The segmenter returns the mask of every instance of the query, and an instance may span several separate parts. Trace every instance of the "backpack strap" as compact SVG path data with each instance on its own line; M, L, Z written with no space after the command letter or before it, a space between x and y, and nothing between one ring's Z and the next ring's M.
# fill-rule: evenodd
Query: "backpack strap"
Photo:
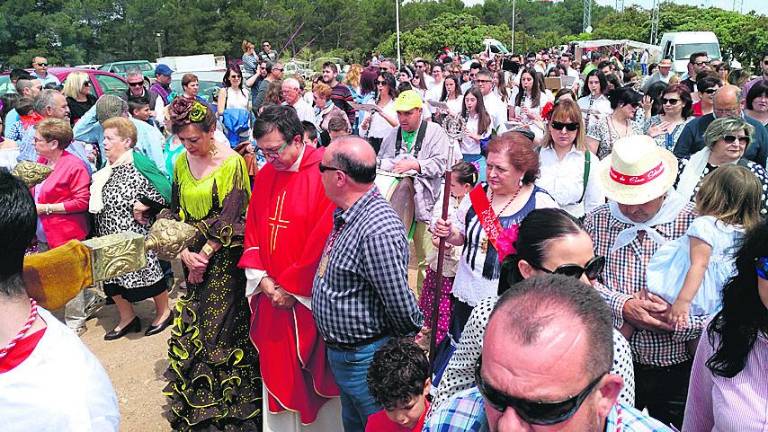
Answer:
M587 148L585 151L584 165L583 174L583 189L581 197L577 203L582 203L585 196L586 189L590 171L591 159L591 153Z

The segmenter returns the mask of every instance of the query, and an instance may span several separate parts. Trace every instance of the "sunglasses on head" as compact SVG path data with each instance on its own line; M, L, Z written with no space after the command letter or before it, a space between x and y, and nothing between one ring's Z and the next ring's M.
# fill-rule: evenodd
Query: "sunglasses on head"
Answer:
M564 122L552 121L550 125L551 125L552 128L556 130L561 131L565 129L569 131L575 131L579 129L579 123L571 122L567 122L569 123Z
M739 137L732 135L726 135L722 138L725 143L731 144L737 141L737 140L743 145L747 145L749 144L751 140L749 136L745 136Z
M677 104L680 100L681 99L671 98L663 98L663 96L660 100L664 105L668 104L673 106Z
M578 279L585 275L590 280L596 280L601 273L605 265L605 257L601 256L595 256L587 262L585 266L582 267L576 264L566 264L559 266L554 270L550 270L543 267L531 264L533 267L546 273L553 274L557 274L572 277Z
M481 373L482 356L479 356L475 370L475 377L478 389L485 400L492 408L502 413L508 408L512 408L526 423L538 425L550 425L563 422L571 418L578 410L584 401L598 385L605 373L601 374L576 395L560 402L538 402L510 396L492 387L483 380Z

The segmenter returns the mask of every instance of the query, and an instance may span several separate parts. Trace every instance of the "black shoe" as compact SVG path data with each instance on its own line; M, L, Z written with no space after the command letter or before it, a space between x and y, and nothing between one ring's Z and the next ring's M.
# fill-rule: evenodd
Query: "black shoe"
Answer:
M104 335L104 340L113 340L121 338L129 333L141 331L141 324L137 315L130 323L123 328L119 330L116 328Z
M173 312L171 312L167 318L160 324L156 325L150 325L146 331L144 336L149 336L160 333L169 326L173 323Z

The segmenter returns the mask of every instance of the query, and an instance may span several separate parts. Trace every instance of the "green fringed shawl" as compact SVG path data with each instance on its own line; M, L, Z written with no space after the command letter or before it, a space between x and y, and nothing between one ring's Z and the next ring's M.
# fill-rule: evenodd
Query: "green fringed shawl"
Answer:
M178 159L175 165L174 182L178 185L179 195L179 204L181 208L181 219L185 221L185 213L194 220L198 221L207 217L213 207L213 186L215 182L217 188L218 202L219 207L223 206L223 202L232 189L236 187L246 191L249 198L251 193L249 179L245 162L241 156L234 154L225 160L219 168L200 179L196 179L190 171L186 151Z

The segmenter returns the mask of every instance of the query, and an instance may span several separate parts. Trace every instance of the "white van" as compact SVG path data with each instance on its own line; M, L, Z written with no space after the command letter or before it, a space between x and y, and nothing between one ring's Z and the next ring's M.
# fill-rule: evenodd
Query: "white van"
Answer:
M712 32L668 32L663 35L660 45L660 50L662 54L662 58L670 58L673 62L673 70L680 75L686 73L690 55L696 52L706 52L711 60L721 59L720 45L717 36Z

